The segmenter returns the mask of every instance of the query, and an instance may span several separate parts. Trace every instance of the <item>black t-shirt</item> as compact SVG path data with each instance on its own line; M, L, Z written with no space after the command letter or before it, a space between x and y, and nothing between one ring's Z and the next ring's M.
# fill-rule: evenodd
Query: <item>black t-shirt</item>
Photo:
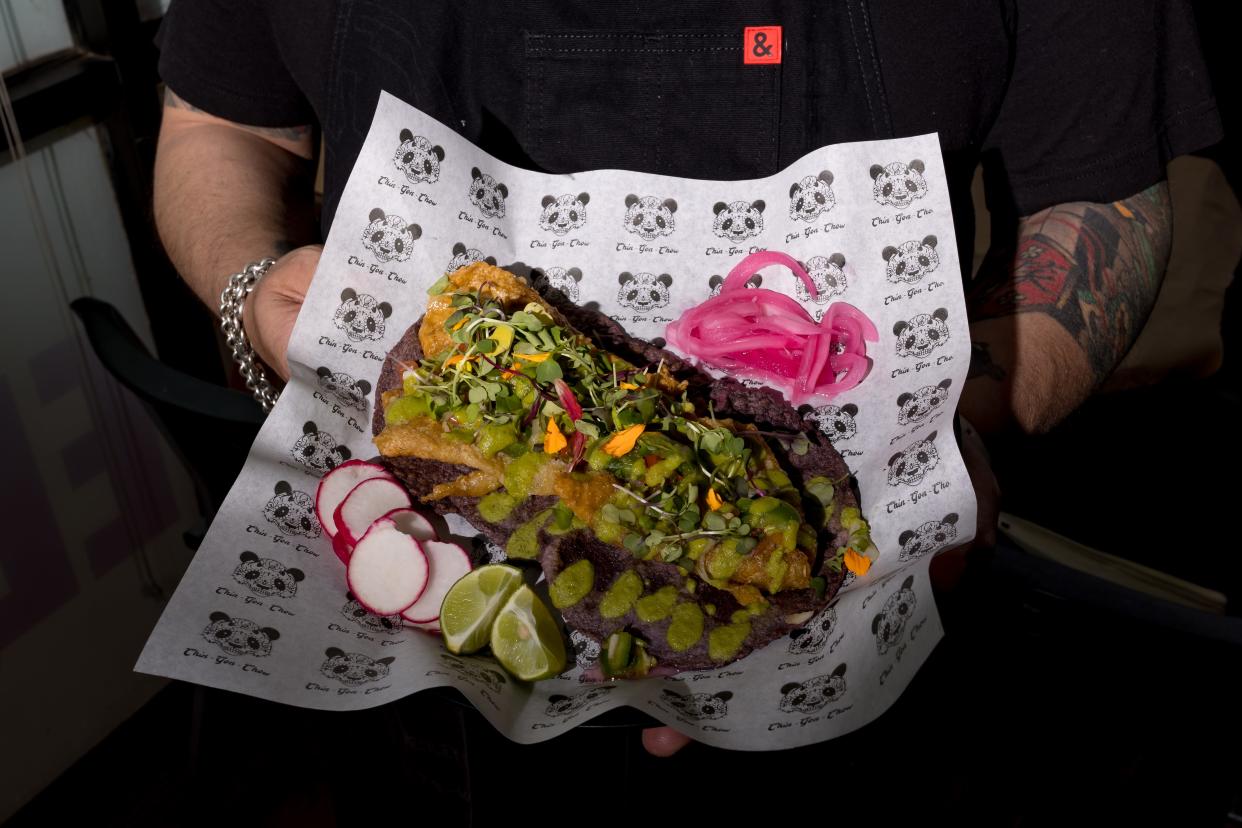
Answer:
M808 3L776 0L688 0L509 3L474 0L176 0L162 24L160 72L169 87L190 103L220 117L255 126L321 125L325 142L325 230L367 131L381 90L386 90L442 121L490 153L517 166L557 173L609 167L715 180L769 176L817 147L832 143L939 132L946 161L963 263L969 263L974 231L969 185L980 157L991 175L989 197L1006 198L1020 215L1070 200L1109 201L1127 197L1162 179L1167 161L1220 140L1219 120L1199 48L1192 11L1185 0L965 0ZM744 65L743 26L782 25L784 53L780 65Z

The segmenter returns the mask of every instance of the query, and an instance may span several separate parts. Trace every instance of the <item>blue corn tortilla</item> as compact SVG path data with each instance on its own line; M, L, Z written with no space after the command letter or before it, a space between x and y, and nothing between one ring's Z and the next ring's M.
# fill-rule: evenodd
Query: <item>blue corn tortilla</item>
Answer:
M594 567L593 590L579 602L560 611L568 625L601 642L622 629L642 639L664 673L722 667L785 635L834 600L846 573L829 565L839 547L849 545L849 532L841 525L839 515L844 507L858 507L858 496L846 463L814 423L796 410L776 390L752 387L728 378L712 378L673 353L627 334L616 322L600 312L573 304L560 291L548 290L544 296L578 332L585 332L599 347L641 366L663 362L676 379L688 382L688 396L698 410L707 411L709 403L716 416L753 424L761 431L805 436L807 449L803 454L787 450L779 440L764 439L796 487L802 488L803 481L819 476L842 481L835 486L836 509L825 527L818 532L819 553L810 574L823 579L824 589L787 589L766 597L770 606L749 619L750 631L737 651L724 660L713 660L707 652L711 630L730 623L731 614L742 608L733 594L699 580L693 597L682 593L681 600L693 599L702 607L711 606L715 612L705 614L703 635L692 648L678 652L667 643L668 619L645 623L632 608L619 618L604 618L597 609L608 588L627 570L634 570L644 582L644 595L669 584L680 588L687 576L675 564L637 559L626 549L601 542L587 529L556 535L539 532L539 563L549 584L569 565L586 558ZM552 497L528 497L501 522L489 523L479 514L476 497L449 497L423 503L439 514L456 513L476 527L487 539L504 548L514 530L557 501ZM383 393L402 388L402 364L415 364L424 357L418 336L421 317L388 353L376 385L372 431L375 436L384 430ZM471 470L467 467L412 457L377 457L410 489L415 499L421 499L438 483L450 481Z

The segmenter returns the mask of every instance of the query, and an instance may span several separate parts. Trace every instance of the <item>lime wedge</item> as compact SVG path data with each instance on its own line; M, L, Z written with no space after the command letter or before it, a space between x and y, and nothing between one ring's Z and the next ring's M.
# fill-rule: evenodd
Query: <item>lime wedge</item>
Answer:
M535 681L552 677L563 671L566 665L566 651L560 631L550 611L530 587L524 585L515 591L495 618L491 633L491 648L499 663L516 678L526 681Z
M444 642L449 652L456 654L470 654L488 645L493 622L501 608L522 583L521 571L511 566L493 563L473 570L456 582L448 591L441 606L439 622Z

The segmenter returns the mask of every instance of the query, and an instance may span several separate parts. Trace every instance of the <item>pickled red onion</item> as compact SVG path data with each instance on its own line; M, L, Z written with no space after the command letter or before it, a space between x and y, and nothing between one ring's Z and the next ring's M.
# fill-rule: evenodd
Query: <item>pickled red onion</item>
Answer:
M865 343L879 341L878 329L857 307L841 301L830 304L819 324L792 297L764 288L743 289L754 272L776 263L786 267L805 283L812 300L818 295L812 280L798 261L783 253L768 251L748 255L729 272L718 293L667 326L666 339L670 345L705 364L784 389L796 406L816 397L830 398L861 383L871 366Z
M786 254L773 251L762 251L747 256L730 271L722 284L720 293L743 286L750 276L765 267L775 264L783 265L794 273L806 286L812 300L817 298L818 293L812 279L800 263Z

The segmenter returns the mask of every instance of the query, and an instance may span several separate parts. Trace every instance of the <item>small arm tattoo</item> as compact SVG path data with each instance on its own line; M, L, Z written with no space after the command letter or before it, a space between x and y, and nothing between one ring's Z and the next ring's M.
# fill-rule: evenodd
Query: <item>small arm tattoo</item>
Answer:
M1171 247L1172 222L1167 184L1161 182L1130 198L1108 204L1073 202L1049 208L1022 220L1015 253L990 259L967 297L973 321L1033 312L1046 314L1058 322L1082 348L1097 384L1107 377L1129 349L1154 305Z
M237 125L252 133L266 137L291 142L299 142L309 139L312 133L312 128L308 125L302 125L290 127L263 127L241 124ZM167 108L181 109L192 112L221 117L195 106L174 93L172 89L165 87L164 104Z

